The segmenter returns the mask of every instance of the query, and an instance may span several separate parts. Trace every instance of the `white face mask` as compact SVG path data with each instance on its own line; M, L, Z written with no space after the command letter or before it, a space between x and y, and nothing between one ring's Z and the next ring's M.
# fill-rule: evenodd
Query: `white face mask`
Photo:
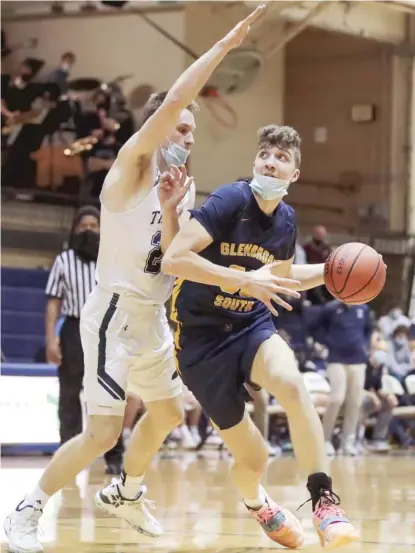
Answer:
M169 145L167 150L161 146L160 150L162 155L164 159L168 165L172 165L172 164L180 166L185 164L189 155L190 151L187 149L177 144L172 142L169 139Z
M399 308L395 308L391 310L390 313L391 318L396 319L398 319L403 313L402 309Z
M256 173L254 173L254 177L250 184L251 189L260 196L263 200L271 200L280 199L288 194L288 188L291 182L292 178L285 180Z
M387 359L387 355L385 351L381 350L375 350L373 354L373 360L377 366L386 364Z
M408 341L406 337L404 336L399 336L395 338L394 339L395 344L402 346L406 344Z

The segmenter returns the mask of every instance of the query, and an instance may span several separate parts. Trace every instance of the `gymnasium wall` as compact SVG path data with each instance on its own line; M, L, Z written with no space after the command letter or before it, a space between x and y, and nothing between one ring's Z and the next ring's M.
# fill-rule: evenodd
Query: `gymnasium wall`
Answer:
M196 137L197 145L192 155L191 166L199 190L211 191L219 185L233 180L241 176L248 176L252 174L252 167L256 149L256 134L259 127L272 123L283 124L284 69L284 50L267 62L259 77L247 91L228 96L227 100L237 114L238 124L235 129L228 129L219 125L203 105L197 119L198 128ZM185 28L187 45L198 53L202 53L225 34L240 19L246 16L247 10L238 6L233 6L218 13L218 3L207 2L196 5L190 2L186 8L186 21ZM275 24L265 33L262 28L257 34L254 27L251 37L244 42L244 47L249 47L256 43L259 50L264 51L266 39L276 40L282 28Z
M219 125L201 100L201 110L197 117L196 147L191 158L191 172L195 176L198 190L205 193L240 176L251 175L258 126L270 123L286 123L297 127L303 138L303 162L301 180L290 192L290 201L298 210L298 217L304 234L315 223L325 223L332 232L354 232L357 228L377 231L389 225L389 205L394 202L395 220L404 225L405 183L399 183L402 192L391 194L395 168L391 166L391 143L398 144L391 136L392 120L392 104L400 105L398 96L393 99L394 74L391 46L357 37L308 28L269 61L260 75L248 91L228 96L227 100L238 116L238 124L234 130ZM40 38L38 49L26 53L47 59L49 70L57 64L61 53L72 49L78 57L72 77L89 76L110 80L121 74L133 73L134 77L124 84L127 93L140 84L148 84L157 89L166 89L193 60L138 17L115 12L110 15L62 18L4 23L10 44L35 36ZM232 3L224 8L222 3L206 2L196 4L189 1L185 10L151 13L150 17L196 53L200 55L247 13L245 8ZM263 51L282 34L282 26L273 20L254 32L243 46L254 46ZM375 121L368 123L354 123L351 118L352 106L369 104L375 105Z
M32 37L39 37L37 49L19 52L19 59L29 56L39 57L47 61L47 68L41 71L43 75L58 65L62 53L69 50L76 54L77 60L72 71L71 78L92 77L109 81L123 74L132 74L134 77L124 82L124 90L128 93L139 84L150 84L157 90L162 90L171 85L183 69L184 63L184 54L159 33L135 15L122 15L115 11L114 15L101 15L82 17L69 17L39 20L10 22L4 24L9 43L16 43ZM183 12L179 11L152 13L151 18L180 41L184 40L185 24Z
M366 214L371 213L371 223L378 229L387 225L390 184L392 89L392 61L391 46L382 43L325 31L308 29L292 41L286 49L285 121L299 129L303 139L303 151L302 182L294 194L304 225L316 224L324 216L326 224L334 231L343 232L359 226L364 227ZM355 105L374 105L375 117L373 122L358 123L352 121L351 110ZM333 208L322 213L321 207L328 204Z
M77 62L73 69L73 77L89 76L110 80L121 74L133 73L134 77L125 83L127 93L140 84L149 84L158 89L168 88L191 61L184 53L135 15L112 15L13 22L4 25L10 43L18 42L36 35L40 40L37 49L26 53L43 58L48 62L48 70L56 65L62 52L68 50L75 51ZM283 53L273 59L254 86L248 92L234 95L229 100L238 117L237 129L222 128L202 104L197 120L196 146L191 162L191 166L198 188L208 193L221 184L252 172L252 162L255 152L256 132L259 126L271 122L281 123L283 110ZM215 10L215 3L194 5L190 2L184 11L150 14L151 18L181 41L185 41L196 53L201 54L237 22L239 16L246 17L247 9L233 8L228 11L225 18Z

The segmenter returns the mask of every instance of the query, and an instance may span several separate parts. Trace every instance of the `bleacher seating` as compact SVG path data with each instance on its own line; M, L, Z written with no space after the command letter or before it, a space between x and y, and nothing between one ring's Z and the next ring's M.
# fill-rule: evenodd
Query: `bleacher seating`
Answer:
M49 272L44 270L1 267L1 297L2 305L1 318L2 338L1 349L7 361L33 361L36 354L40 348L44 346L45 324L44 320L46 303L45 288Z
M330 385L327 380L317 373L310 372L303 374L305 385L310 394L317 393L330 393ZM393 377L389 375L384 375L382 381L382 390L386 393L401 395L405 392L400 383ZM393 414L396 418L407 419L415 419L415 405L409 405L407 406L398 406L393 409ZM282 417L287 416L281 405L271 404L267 406L267 414ZM410 388L413 384L415 392L415 376L407 376L407 384L408 390L412 393ZM321 417L325 412L325 407L318 406L317 411ZM254 410L254 405L251 403L246 407L251 414ZM368 426L374 425L374 417L368 421Z

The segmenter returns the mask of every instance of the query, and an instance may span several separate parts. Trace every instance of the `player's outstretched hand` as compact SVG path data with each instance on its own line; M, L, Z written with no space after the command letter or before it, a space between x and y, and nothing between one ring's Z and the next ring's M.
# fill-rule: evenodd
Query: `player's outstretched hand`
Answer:
M297 291L302 283L291 279L278 277L273 274L272 269L280 262L276 262L264 266L257 270L248 273L249 279L248 284L244 286L244 290L257 299L264 303L275 316L279 315L272 303L273 302L290 311L292 310L292 306L278 296L280 294L287 295L296 298L302 297Z
M250 32L251 26L254 23L262 16L266 9L266 5L264 4L259 6L250 14L242 21L237 24L220 42L225 45L229 49L239 47L242 42L248 34Z
M166 170L160 177L158 188L158 195L162 210L172 210L177 208L181 201L185 196L190 187L193 182L193 177L188 179L187 171L185 166L178 167L172 164L167 172Z

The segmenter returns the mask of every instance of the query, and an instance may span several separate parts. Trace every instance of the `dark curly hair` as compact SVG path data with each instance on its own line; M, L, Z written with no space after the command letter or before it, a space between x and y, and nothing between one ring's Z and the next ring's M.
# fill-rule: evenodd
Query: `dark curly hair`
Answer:
M288 126L268 125L260 128L258 131L258 149L276 146L288 150L293 150L296 167L299 168L301 161L301 138L295 129Z

